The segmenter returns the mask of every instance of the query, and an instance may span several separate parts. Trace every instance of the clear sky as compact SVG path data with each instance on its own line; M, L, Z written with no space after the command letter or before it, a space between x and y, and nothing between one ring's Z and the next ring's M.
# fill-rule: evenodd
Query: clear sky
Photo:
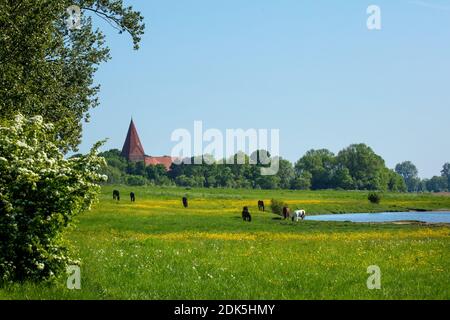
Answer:
M127 1L144 15L147 28L139 51L133 51L131 39L98 22L107 35L107 42L111 49L112 60L100 67L95 80L102 85L100 97L101 105L91 112L91 122L85 126L80 152L86 152L95 141L110 138L104 149L122 148L130 118L134 119L146 152L150 155L170 154L175 143L170 140L171 132L179 127L193 130L193 120L202 120L205 129L252 128L280 129L280 154L294 162L310 149L328 148L335 153L352 143L366 143L385 159L391 169L399 162L409 159L416 164L422 177L438 175L444 162L450 162L449 120L450 115L450 1L378 0L369 1L359 0L334 1L328 0L145 0ZM368 31L366 9L371 3L381 7L382 30Z

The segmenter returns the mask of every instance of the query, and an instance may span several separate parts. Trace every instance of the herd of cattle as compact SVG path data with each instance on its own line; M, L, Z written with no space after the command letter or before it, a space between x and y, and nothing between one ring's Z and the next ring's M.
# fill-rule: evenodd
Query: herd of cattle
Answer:
M290 218L295 221L303 220L306 216L306 210L296 210L292 213L288 207L283 207L282 212L282 216L285 220ZM251 222L251 215L247 206L243 206L242 217L243 221ZM258 210L264 212L265 210L264 200L258 200ZM113 200L120 201L120 194L119 190L113 190ZM187 197L182 197L182 204L184 208L188 208L188 201ZM130 192L130 201L135 203L135 196L134 192Z

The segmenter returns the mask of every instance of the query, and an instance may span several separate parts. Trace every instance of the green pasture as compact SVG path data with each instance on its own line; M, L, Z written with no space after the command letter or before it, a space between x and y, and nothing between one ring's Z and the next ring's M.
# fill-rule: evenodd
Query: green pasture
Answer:
M108 186L103 188L99 203L92 210L81 215L77 224L66 233L66 239L70 241L74 255L81 260L81 290L68 290L64 276L51 284L36 284L28 283L9 285L0 288L0 299L450 299L450 227L443 225L358 224L346 222L285 221L270 212L257 212L257 200L265 200L267 209L271 198L284 199L292 209L305 208L309 214L419 210L437 210L450 209L450 197L427 194L385 194L379 205L369 204L366 192L332 191L276 191ZM375 264L381 268L381 290L368 290L366 283L368 277L367 268ZM240 213L244 205L249 206L253 219L251 223L242 222ZM113 202L112 189L121 190L121 202ZM186 194L189 199L189 209L182 208L181 199ZM132 204L127 196L130 191L136 192L136 202Z

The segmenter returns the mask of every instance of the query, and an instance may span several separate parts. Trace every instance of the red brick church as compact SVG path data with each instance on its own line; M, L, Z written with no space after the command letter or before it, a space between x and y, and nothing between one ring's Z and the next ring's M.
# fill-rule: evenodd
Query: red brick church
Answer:
M158 157L150 156L146 155L135 126L133 120L131 120L129 128L125 142L122 149L121 155L130 161L144 161L146 165L154 165L161 164L165 166L166 170L169 170L171 165L173 161L172 157L168 156L162 156Z

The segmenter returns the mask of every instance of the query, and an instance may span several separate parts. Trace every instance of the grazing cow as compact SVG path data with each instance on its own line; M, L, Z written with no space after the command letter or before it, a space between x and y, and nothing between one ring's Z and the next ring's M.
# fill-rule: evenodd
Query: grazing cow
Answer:
M258 210L261 211L265 211L264 201L263 200L259 200L258 203Z
M246 221L251 222L251 216L249 212L248 207L244 206L246 207L243 207L242 216L243 220Z
M117 190L113 190L113 200L121 201L120 200L120 192Z
M306 211L304 210L295 210L293 215L292 218L293 223L294 221L298 222L300 218L301 219L304 220L304 219L306 215Z
M188 201L187 197L183 197L182 199L182 203L185 209L186 208L188 207Z
M287 207L283 207L283 217L284 219L288 219L290 216L290 209Z
M130 192L130 198L131 202L135 202L135 193L134 192Z

